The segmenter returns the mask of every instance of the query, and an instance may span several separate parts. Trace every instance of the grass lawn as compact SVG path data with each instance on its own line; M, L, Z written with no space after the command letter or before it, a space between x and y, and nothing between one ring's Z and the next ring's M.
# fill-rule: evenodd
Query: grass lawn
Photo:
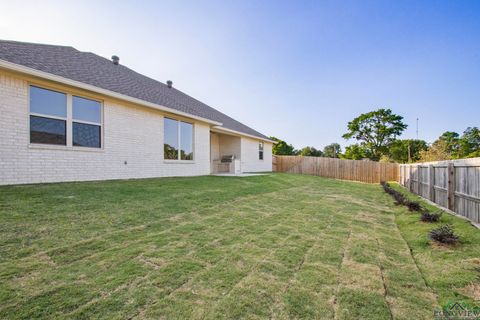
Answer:
M274 174L246 178L212 177L173 178L0 187L0 318L15 319L49 318L162 319L213 319L217 318L280 319L302 318L337 319L433 319L433 310L449 301L463 301L473 304L479 287L480 249L480 232L461 219L445 215L441 220L453 222L462 242L454 247L433 246L427 239L427 233L434 225L419 222L418 214L409 213L406 208L395 206L392 199L379 186L333 180L301 175Z

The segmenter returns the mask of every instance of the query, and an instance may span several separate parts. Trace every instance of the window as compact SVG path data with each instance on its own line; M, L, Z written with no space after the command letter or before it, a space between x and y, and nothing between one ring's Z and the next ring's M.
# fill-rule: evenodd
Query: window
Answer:
M66 133L67 111L67 98L66 94L31 86L30 89L30 142L43 144L66 145Z
M164 159L178 160L178 121L166 118L164 120Z
M164 159L169 160L193 160L193 124L168 118L164 118Z
M73 146L77 146L97 148L101 148L101 104L100 102L84 98L73 96L72 111L72 116L73 120L72 127L73 141L72 139Z
M184 122L180 122L180 144L181 160L193 160L193 125L189 123Z
M101 103L97 101L50 90L34 86L30 86L30 143L50 144L55 145L88 147L93 148L101 148L102 116L102 107Z
M259 142L259 160L263 160L264 158L264 146L263 142Z

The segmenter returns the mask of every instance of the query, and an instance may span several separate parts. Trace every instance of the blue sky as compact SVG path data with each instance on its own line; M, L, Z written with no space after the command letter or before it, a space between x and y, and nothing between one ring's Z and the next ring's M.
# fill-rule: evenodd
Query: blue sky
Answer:
M320 148L333 141L346 145L352 142L341 139L348 121L361 113L387 106L404 117L409 127L402 137L415 138L415 118L419 118L419 137L430 142L447 130L461 132L468 126L480 126L480 1L227 1L6 1L0 0L0 38L15 40L68 45L105 56L118 55L122 64L161 81L172 80L177 88L266 134L277 136L299 147L308 145Z

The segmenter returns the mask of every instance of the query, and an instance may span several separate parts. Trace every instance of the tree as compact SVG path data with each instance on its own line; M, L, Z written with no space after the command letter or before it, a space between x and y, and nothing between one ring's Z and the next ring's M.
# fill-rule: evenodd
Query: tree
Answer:
M479 156L480 152L480 129L477 127L468 127L463 133L461 137L458 142L458 157L474 157Z
M342 159L361 160L366 158L370 158L371 156L366 148L358 144L354 144L349 146L345 147L345 151L341 156Z
M419 152L420 156L420 161L422 162L437 161L448 160L452 159L452 154L448 152L448 142L442 139L437 139L427 150L423 150Z
M366 148L371 155L371 160L379 160L382 155L388 151L388 145L407 128L407 125L403 123L403 117L392 113L391 109L380 109L368 113L362 114L348 123L348 132L343 135L343 138L348 139L353 138L361 142L362 147Z
M445 147L444 151L448 153L451 157L456 158L459 156L459 134L455 132L450 131L446 131L436 140L438 141L440 140L445 142L446 143L440 145Z
M389 159L395 162L405 163L412 162L416 162L420 160L420 151L424 151L428 149L427 143L423 140L406 139L404 140L396 140L392 141L388 148L388 155Z
M270 137L269 139L278 142L272 146L272 153L275 155L294 155L295 153L294 148L291 144L287 144L286 142L275 137Z
M297 155L306 156L320 157L323 155L322 152L322 151L316 149L316 148L307 146L298 151Z
M448 131L444 132L430 147L428 151L423 152L421 155L421 161L438 161L443 160L476 157L480 157L480 129L477 127L468 127L463 133L461 137L457 132Z
M324 157L335 158L339 158L339 157L341 153L341 146L337 143L332 143L324 147L323 151L323 155Z

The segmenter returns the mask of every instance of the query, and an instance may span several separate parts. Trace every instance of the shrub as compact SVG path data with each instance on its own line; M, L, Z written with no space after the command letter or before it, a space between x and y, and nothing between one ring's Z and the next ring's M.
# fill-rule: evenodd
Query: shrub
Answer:
M454 232L453 228L450 224L447 224L443 225L438 228L431 230L429 234L430 239L431 239L444 244L453 244L457 242L459 238Z
M419 202L411 201L408 200L404 194L398 191L391 187L390 186L389 184L385 182L381 182L382 187L384 188L385 192L391 195L395 200L397 205L406 205L410 211L420 211L422 208Z
M443 211L436 212L432 213L427 210L423 210L421 213L421 221L426 222L438 222L440 219L443 213Z
M405 204L408 207L409 211L421 211L422 209L421 204L419 202L413 201L406 201Z
M393 195L393 196L395 200L397 205L403 205L408 201L404 195L396 191L395 192Z

